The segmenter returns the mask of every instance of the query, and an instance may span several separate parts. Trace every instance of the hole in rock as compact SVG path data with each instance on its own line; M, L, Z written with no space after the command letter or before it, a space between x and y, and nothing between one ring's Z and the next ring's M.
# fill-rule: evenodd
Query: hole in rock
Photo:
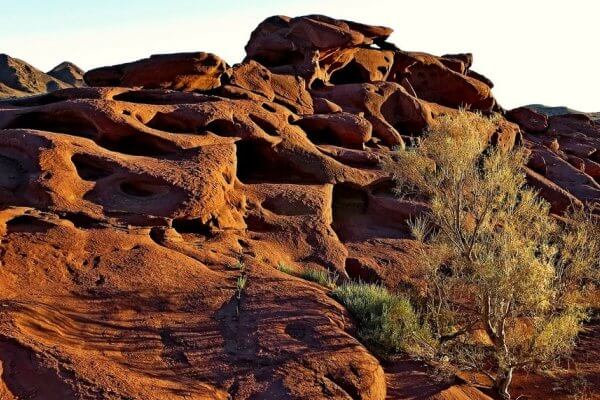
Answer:
M365 82L367 79L365 78L361 68L356 62L352 61L342 68L333 72L330 79L330 83L336 85L340 84L359 83Z
M154 157L163 156L171 152L177 151L175 145L162 139L153 137L149 135L139 134L141 135L132 135L109 141L108 140L98 143L99 145L104 147L109 150L129 155Z
M221 73L219 80L221 84L222 87L231 83L231 75L230 77L227 73L223 73L222 75ZM210 91L208 91L204 93L208 93Z
M316 79L311 83L310 88L313 89L317 90L325 88L326 84L325 83L322 79Z
M150 137L149 135L134 135L122 136L114 139L102 138L95 125L85 117L77 113L69 111L62 111L57 113L49 113L35 112L19 116L9 124L6 128L34 129L39 130L66 134L91 139L95 141L98 145L104 147L109 150L131 155L141 155L154 156L163 155L168 151L166 148L169 144L160 143L159 139Z
M210 237L214 236L211 229L210 224L201 222L199 219L175 219L171 222L173 227L179 234L198 234L203 236Z
M152 240L157 244L162 245L165 239L165 233L163 228L161 227L152 227L150 231L149 235Z
M391 197L396 198L397 197L394 191L396 187L394 181L390 179L391 180L385 180L372 185L370 188L372 194L376 196L380 196Z
M22 215L8 221L6 224L8 233L28 233L45 232L54 226L54 225L46 221L41 220L35 217L28 215Z
M291 114L289 114L287 119L289 124L293 125L294 124L295 124L298 118L295 116Z
M307 204L301 199L289 198L283 195L268 198L262 202L262 207L276 214L291 216L311 214L315 210Z
M262 108L270 112L276 112L276 109L272 106L266 103L262 103Z
M189 133L194 132L195 128L189 125L186 121L167 113L157 112L155 116L146 124L150 128L173 133Z
M267 54L258 55L253 58L261 64L267 67L273 67L296 64L300 63L304 60L304 56L301 52L297 51L289 51L285 52L270 52Z
M267 143L255 141L239 141L236 143L237 167L237 176L240 181L244 183L315 183L315 179L293 167L286 158L277 154L276 150Z
M296 124L300 126L305 132L309 140L314 144L328 144L338 146L343 146L343 143L339 140L337 136L330 127L326 126L319 127L312 124L303 123L301 119Z
M205 126L196 131L209 131L221 136L231 137L240 135L239 131L240 131L232 121L221 119L217 119L212 121Z
M340 220L360 214L366 214L368 207L368 196L366 192L360 189L348 185L340 184L334 185L333 194L333 199L332 204L334 221Z
M277 227L265 221L263 217L254 214L250 214L246 216L245 221L247 226L247 230L251 232L271 232L277 229Z
M302 322L293 322L286 326L285 331L286 334L295 339L301 341L305 339L314 335L314 330Z
M32 129L66 134L93 139L97 138L99 134L95 125L85 117L75 112L67 111L52 113L34 112L18 116L5 128L13 128Z
M140 181L125 181L120 184L119 187L122 192L128 195L135 197L150 197L155 195L165 193L165 187L146 182Z
M301 112L299 112L298 108L292 104L287 103L278 99L274 99L273 102L286 108L296 114L301 114Z
M352 238L356 235L355 228L362 226L363 216L367 213L368 205L368 196L366 192L357 188L342 184L336 184L333 190L332 206L333 220L332 227L336 232L342 242Z
M347 258L345 265L345 270L348 275L351 279L367 283L376 283L380 280L378 275L376 271L369 267L363 264L358 260L354 258Z
M18 161L6 156L0 155L0 188L5 189L10 191L14 191L18 189L18 188L25 179L26 171Z
M91 181L95 181L111 175L112 173L108 167L90 157L90 156L82 154L76 154L72 156L71 160L75 167L79 176L84 180Z
M279 136L279 133L277 132L277 128L269 121L255 115L251 114L249 114L249 118L258 126L269 135L272 136Z
M83 229L89 229L99 225L98 224L103 221L101 221L94 218L82 212L76 212L70 213L66 213L60 214L61 218L71 221L75 227Z

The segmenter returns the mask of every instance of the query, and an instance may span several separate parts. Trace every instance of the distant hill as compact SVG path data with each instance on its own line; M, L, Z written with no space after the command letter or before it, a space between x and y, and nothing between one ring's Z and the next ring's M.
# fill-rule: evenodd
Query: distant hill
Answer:
M0 98L18 97L38 94L50 92L56 90L82 85L82 71L72 63L62 63L53 69L50 74L45 73L22 60L11 57L6 54L0 54Z
M544 114L551 116L569 114L583 114L588 116L594 120L599 121L600 119L600 112L596 112L588 113L579 111L563 106L548 106L540 104L532 104L527 106L526 106Z
M61 81L74 86L79 87L84 86L84 82L83 77L84 71L76 65L70 62L66 61L61 63L48 72L47 74Z

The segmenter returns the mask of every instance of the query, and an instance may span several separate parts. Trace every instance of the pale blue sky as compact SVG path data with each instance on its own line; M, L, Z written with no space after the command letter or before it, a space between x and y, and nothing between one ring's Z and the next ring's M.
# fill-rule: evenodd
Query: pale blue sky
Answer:
M315 13L393 27L395 31L390 40L403 49L424 51L439 55L444 53L469 51L475 54L474 69L490 77L496 84L494 92L502 105L512 107L533 102L551 105L565 105L587 111L600 111L600 53L598 46L600 35L600 1L594 0L408 0L260 0L254 1L220 0L0 0L0 51L25 60L45 71L64 60L72 61L85 69L138 59L151 54L198 50L214 52L231 64L241 61L249 34L260 21L270 15L281 14L293 16Z

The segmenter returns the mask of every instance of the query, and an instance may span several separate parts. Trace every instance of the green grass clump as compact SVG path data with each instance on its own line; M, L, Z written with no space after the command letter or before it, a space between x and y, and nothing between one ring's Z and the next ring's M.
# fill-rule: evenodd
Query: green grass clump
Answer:
M421 355L426 351L430 351L433 346L433 337L428 326L422 323L407 297L390 293L384 286L359 282L351 282L335 287L332 295L347 308L358 324L358 333L361 339L385 354L392 354L400 352L405 352L415 355Z
M239 261L232 265L228 265L228 268L238 270L242 272L242 273L245 271L246 267L244 262L240 261Z
M247 278L248 279L246 275L242 275L237 278L236 285L237 295L238 299L240 299L243 291L246 286L247 282Z
M296 275L297 273L297 271L293 268L282 262L279 262L277 266L277 269L280 271L289 275Z
M337 276L336 274L332 274L325 270L309 268L303 270L298 276L301 278L317 283L322 286L332 289L336 287Z
M277 266L278 270L284 273L294 276L317 283L322 286L332 289L336 286L336 283L338 278L338 274L333 274L325 270L320 269L308 268L300 271L293 268L289 266L282 262L279 262Z

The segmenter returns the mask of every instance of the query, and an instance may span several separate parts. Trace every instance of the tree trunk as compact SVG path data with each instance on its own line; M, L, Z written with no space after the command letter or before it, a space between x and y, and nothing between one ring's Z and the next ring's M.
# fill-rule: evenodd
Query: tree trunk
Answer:
M503 368L499 368L496 377L494 384L494 389L499 395L501 399L506 400L510 400L510 395L508 391L510 385L512 380L513 370L512 367L507 369Z

